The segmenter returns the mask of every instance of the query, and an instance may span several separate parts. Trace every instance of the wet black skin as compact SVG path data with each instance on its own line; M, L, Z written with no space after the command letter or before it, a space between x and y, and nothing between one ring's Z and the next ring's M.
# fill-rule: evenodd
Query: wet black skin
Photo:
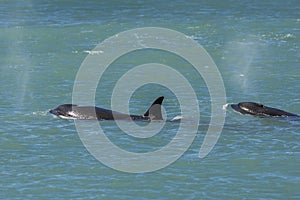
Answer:
M262 117L300 117L299 115L284 111L276 108L268 107L258 103L254 102L241 102L237 104L231 104L231 106L234 110L243 114L247 114Z
M102 108L91 106L80 106L72 104L65 104L61 105L56 108L49 111L52 114L57 116L61 118L77 119L90 120L162 120L161 105L163 101L164 97L162 96L161 96L154 101L150 107L144 114L145 115L130 115Z

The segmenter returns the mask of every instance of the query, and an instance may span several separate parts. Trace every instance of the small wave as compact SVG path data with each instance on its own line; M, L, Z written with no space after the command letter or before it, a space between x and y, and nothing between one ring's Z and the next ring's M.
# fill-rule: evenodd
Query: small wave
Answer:
M91 33L95 31L92 30L84 30L80 31L80 33Z
M293 34L289 33L283 34L279 34L272 33L268 34L265 34L261 35L263 39L270 39L278 41L283 41L291 39L296 39L297 37Z
M49 110L45 110L47 111L38 111L32 112L33 115L46 116L48 114Z

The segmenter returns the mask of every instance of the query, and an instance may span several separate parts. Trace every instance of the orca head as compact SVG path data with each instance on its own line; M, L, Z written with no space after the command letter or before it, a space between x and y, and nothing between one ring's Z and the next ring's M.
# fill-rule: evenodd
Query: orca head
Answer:
M242 102L238 104L239 108L243 110L244 112L248 112L250 114L256 115L261 114L265 112L266 108L263 104L261 104L254 102Z
M61 105L54 109L51 109L49 112L52 114L61 118L68 119L76 119L76 116L74 115L73 108L77 106L78 105L70 104L64 104L62 105Z
M266 107L264 105L254 102L241 102L237 104L232 104L231 107L235 110L243 114L258 115L264 115L265 111L266 111Z
M252 102L240 102L242 103L235 104L231 104L231 106L234 110L243 114L248 114L257 116L262 117L299 117L299 115L287 112L279 109L266 106L263 105L258 103Z

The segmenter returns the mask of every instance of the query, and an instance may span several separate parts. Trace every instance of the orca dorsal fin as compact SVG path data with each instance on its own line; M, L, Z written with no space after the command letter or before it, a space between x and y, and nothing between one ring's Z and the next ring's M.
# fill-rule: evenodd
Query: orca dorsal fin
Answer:
M163 103L164 96L160 96L162 97L159 97L154 101L150 107L144 114L145 117L149 117L152 120L163 120L162 116L161 107L162 101Z

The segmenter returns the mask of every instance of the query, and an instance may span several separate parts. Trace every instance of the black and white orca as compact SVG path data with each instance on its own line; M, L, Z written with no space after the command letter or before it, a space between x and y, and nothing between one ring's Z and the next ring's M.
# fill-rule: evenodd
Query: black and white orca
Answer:
M131 115L119 112L93 106L80 106L73 104L65 104L61 105L56 108L49 111L52 114L61 118L66 119L70 119L93 120L144 120L148 121L153 120L163 120L161 108L161 105L163 101L164 97L162 96L156 99L152 104L148 110L142 115Z
M237 104L231 104L231 107L236 111L242 114L247 114L262 117L300 117L299 115L288 112L275 108L270 107L254 102L241 102Z

